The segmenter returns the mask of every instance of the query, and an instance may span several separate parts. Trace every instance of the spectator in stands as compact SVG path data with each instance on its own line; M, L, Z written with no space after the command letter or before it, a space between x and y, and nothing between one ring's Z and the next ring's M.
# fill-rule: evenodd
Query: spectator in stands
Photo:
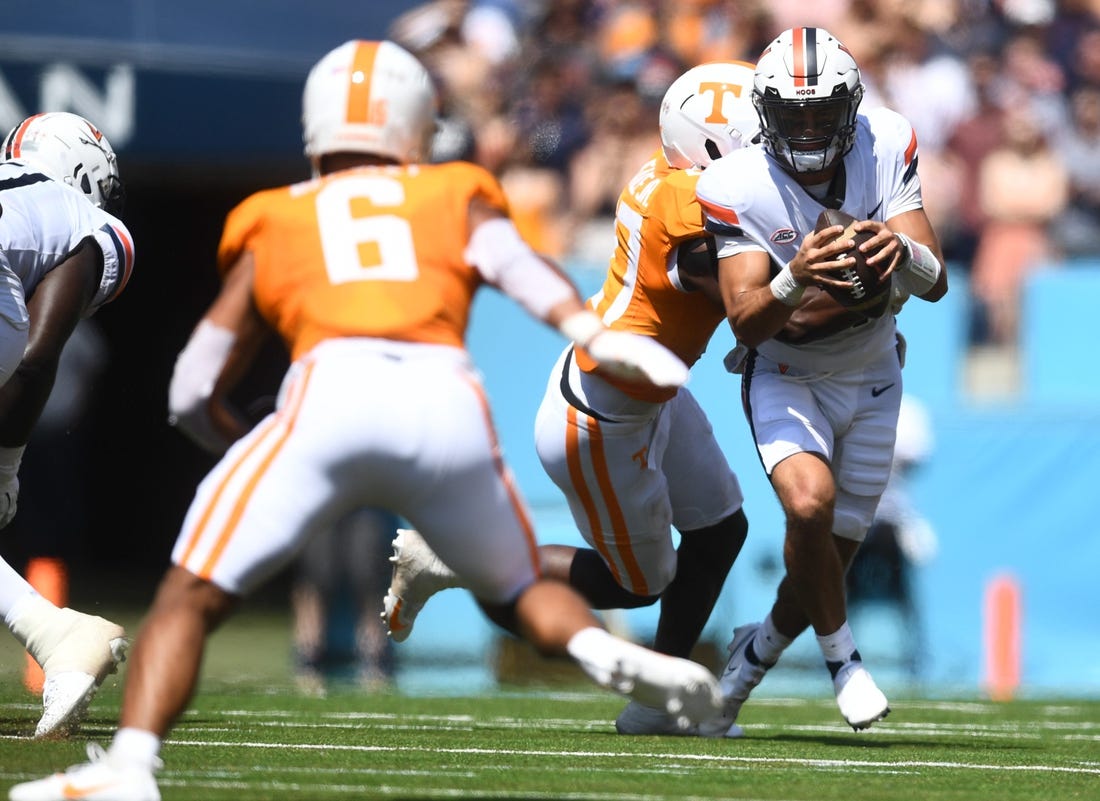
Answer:
M993 151L982 161L979 171L979 201L987 221L982 230L972 270L972 289L984 312L988 326L986 338L989 344L1012 347L1017 345L1021 290L1030 272L1050 263L1059 256L1049 236L1049 226L1065 209L1069 196L1069 175L1061 157L1050 145L1031 109L1024 103L1007 109L1005 144Z
M1070 186L1070 201L1064 212L1055 219L1053 237L1062 254L1067 257L1100 257L1100 85L1084 84L1074 91L1071 97L1071 124L1057 134L1056 147L1068 171Z
M761 52L769 40L774 23L770 15L769 3L759 0L683 0L679 2L663 3L661 26L664 44L687 66L728 59Z
M591 252L573 252L574 256L590 262L600 262L614 247L615 226L611 222L620 192L637 170L637 165L645 162L659 144L655 123L659 104L646 101L632 75L610 81L604 92L591 98L588 107L591 135L587 143L572 156L569 167L569 209L577 217L579 229L588 225L605 236L594 239Z
M906 115L912 122L921 150L922 168L925 160L941 151L954 127L973 112L975 101L969 70L960 57L945 47L916 21L905 15L901 20L892 40L893 46L885 54L882 89L885 105L895 109L905 109Z
M1000 71L1000 60L995 52L988 50L977 50L968 57L967 64L975 92L976 103L971 113L959 122L950 133L946 146L947 151L954 156L959 169L960 180L957 213L954 224L943 228L942 241L946 257L969 269L985 219L979 197L979 181L980 165L988 154L1002 145L1005 139L1005 113L998 90L997 78Z

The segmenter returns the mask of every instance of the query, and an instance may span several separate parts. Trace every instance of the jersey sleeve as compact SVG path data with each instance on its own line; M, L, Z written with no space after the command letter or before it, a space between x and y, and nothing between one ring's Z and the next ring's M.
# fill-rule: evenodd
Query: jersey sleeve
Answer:
M739 173L736 166L739 162L735 152L712 163L701 175L696 186L696 197L703 209L706 231L714 235L718 260L744 251L764 251L765 249L748 236L742 228L737 209L746 210L753 200L746 192L751 182L735 178Z
M696 197L703 210L706 230L714 235L726 237L741 235L740 221L736 209L745 207L747 200L739 190L745 182L736 180L735 158L727 157L713 162L700 176L696 185Z
M113 216L104 214L105 222L91 234L103 255L103 267L100 284L86 314L91 315L101 306L111 301L120 294L130 279L135 261L135 250L132 236L124 224Z
M271 190L255 194L247 198L231 210L227 216L217 252L217 270L223 277L249 248L251 240L261 232L266 207Z
M902 213L923 207L920 179L918 175L918 149L916 133L911 124L902 115L885 108L874 109L874 130L882 168L889 171L884 177L884 186L890 187L886 197L883 220L888 220Z

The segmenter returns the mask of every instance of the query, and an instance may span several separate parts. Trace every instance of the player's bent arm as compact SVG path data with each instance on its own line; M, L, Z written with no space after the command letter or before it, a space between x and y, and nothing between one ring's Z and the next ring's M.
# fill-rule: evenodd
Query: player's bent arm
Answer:
M80 319L89 312L99 286L103 267L103 255L93 238L86 238L68 256L41 279L26 305L30 320L27 344L20 364L0 390L0 527L6 526L16 513L19 487L18 473L25 446L53 387L62 351Z
M752 349L774 336L783 329L802 297L801 286L794 282L795 288L789 292L791 302L785 302L774 291L770 257L764 251L744 251L718 259L718 281L727 318L738 341ZM781 277L791 277L788 269L780 273Z
M609 373L632 380L647 381L661 387L677 387L687 381L688 367L673 353L649 337L608 329L597 314L585 309L575 286L556 266L535 252L523 241L511 220L498 212L494 214L476 201L470 207L471 233L465 256L489 282L521 304L528 312L555 328L583 349Z
M0 390L0 446L8 448L25 445L44 407L53 386L63 348L77 325L90 307L99 285L103 262L102 252L91 237L80 243L74 251L42 278L27 303L30 322L27 345L21 362L9 380Z
M787 344L802 344L827 337L863 322L867 319L864 315L841 305L828 293L818 288L807 287L800 304L794 311L781 331L774 337Z
M923 208L902 213L886 221L888 228L902 241L903 247L899 264L895 268L895 277L909 293L930 302L936 302L944 296L948 289L948 276L939 240Z
M250 429L252 423L229 399L230 394L247 372L264 342L270 334L270 330L252 303L252 281L254 265L251 253L245 253L227 273L221 290L195 329L177 359L169 387L169 422L206 450L219 454Z

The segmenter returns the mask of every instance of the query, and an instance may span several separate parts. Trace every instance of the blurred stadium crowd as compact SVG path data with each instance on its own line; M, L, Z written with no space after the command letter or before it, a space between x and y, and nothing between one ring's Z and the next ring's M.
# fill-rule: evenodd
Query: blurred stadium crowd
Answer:
M1100 269L1100 0L771 0L436 0L413 8L395 20L387 35L419 55L434 73L444 99L435 158L466 158L487 167L500 177L527 240L550 256L603 267L612 248L614 203L623 184L658 145L657 108L666 87L685 68L711 60L753 60L779 31L796 25L825 27L849 47L860 66L867 92L863 107L884 104L904 112L917 130L925 204L955 274L969 278L971 302L967 327L970 344L1014 347L1018 337L1020 293L1029 272L1051 266Z

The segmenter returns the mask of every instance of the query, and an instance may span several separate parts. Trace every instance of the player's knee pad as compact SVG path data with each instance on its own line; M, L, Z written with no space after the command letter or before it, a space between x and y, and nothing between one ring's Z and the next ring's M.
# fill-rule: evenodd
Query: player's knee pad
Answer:
M867 496L855 495L838 489L834 514L833 534L846 539L862 542L873 520L879 501L880 496Z

